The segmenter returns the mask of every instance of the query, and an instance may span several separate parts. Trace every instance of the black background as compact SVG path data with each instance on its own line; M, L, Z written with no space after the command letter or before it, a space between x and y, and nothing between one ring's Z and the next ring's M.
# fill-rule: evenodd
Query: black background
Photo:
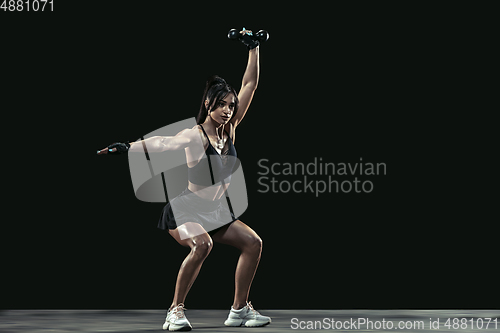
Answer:
M347 8L342 5L291 4L276 6L252 3L243 6L228 2L182 5L164 2L55 2L55 12L0 13L2 22L5 110L16 118L11 129L30 153L15 148L17 165L6 179L14 182L9 200L2 234L4 253L2 308L168 308L172 299L178 268L188 251L156 226L163 204L139 202L134 195L126 156L95 156L95 151L113 142L137 139L156 129L196 115L207 77L217 73L239 90L248 55L244 46L225 37L230 28L266 29L271 39L260 47L261 73L258 89L244 122L238 127L236 146L246 179L249 207L240 219L254 229L264 241L262 259L249 296L257 308L353 309L358 308L491 308L494 290L493 269L497 264L492 223L471 198L479 193L464 190L459 123L447 112L462 101L453 84L458 77L457 40L463 37L469 23L455 19L454 9L356 3ZM372 193L326 193L316 197L311 193L259 193L257 161L309 163L320 157L326 162L367 162L387 164L387 175L370 177L375 187ZM229 308L232 302L237 250L216 243L186 301L187 308Z

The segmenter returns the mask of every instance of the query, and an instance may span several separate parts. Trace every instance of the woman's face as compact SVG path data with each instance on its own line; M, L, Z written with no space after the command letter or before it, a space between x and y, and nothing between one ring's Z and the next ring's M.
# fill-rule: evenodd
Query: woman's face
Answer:
M235 106L235 99L233 94L228 94L225 98L219 101L218 105L213 106L210 115L217 123L222 124L227 124L231 118L233 114ZM208 101L205 102L208 104Z

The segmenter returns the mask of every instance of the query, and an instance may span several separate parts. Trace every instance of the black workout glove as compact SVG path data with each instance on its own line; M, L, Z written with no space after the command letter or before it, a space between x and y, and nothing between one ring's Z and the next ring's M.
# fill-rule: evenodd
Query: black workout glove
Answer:
M255 37L252 31L249 35L249 33L246 33L238 38L241 42L247 46L248 50L251 50L259 46L259 42Z
M115 155L126 153L127 153L130 147L130 145L128 141L127 142L121 143L117 142L112 144L107 147L108 149L108 154ZM112 152L110 150L114 148L116 148L116 151Z

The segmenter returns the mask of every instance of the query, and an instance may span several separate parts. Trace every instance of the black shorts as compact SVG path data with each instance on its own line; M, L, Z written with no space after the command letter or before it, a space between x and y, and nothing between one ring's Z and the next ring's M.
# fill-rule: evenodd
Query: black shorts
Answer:
M211 236L222 227L235 221L236 219L228 203L226 196L222 196L221 199L214 201L207 200L200 197L196 194L186 188L181 194L174 198L164 207L157 227L163 230L169 229L172 230L187 222L194 222L200 224Z

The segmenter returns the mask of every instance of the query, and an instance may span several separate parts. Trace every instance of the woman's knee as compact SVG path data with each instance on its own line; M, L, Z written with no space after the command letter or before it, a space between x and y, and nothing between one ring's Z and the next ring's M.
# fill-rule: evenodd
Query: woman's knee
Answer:
M207 235L206 235L198 237L194 237L192 240L192 244L191 251L194 256L201 258L206 258L211 251L213 247L213 242L211 238Z
M248 240L246 245L245 248L250 251L255 252L261 252L263 243L262 239L257 235L252 235Z

